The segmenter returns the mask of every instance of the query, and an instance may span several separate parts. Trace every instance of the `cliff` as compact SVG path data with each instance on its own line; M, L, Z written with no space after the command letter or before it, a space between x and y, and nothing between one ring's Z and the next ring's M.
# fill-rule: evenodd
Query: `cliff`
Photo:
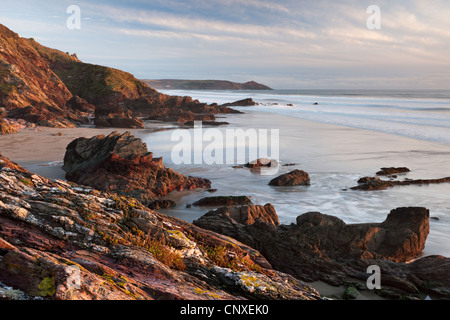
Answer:
M0 104L6 111L5 118L23 119L39 125L58 127L71 127L88 122L94 116L98 127L115 127L138 128L144 125L138 118L166 121L215 120L215 114L220 113L236 112L231 109L214 104L208 105L188 97L178 97L161 94L127 72L107 67L82 62L76 56L44 46L32 39L25 39L0 24Z
M0 104L7 112L6 116L12 118L18 118L42 125L66 127L73 126L77 122L83 122L83 115L67 107L67 103L73 96L64 84L52 70L49 61L40 55L34 45L34 40L21 38L15 33L0 24ZM66 59L72 59L68 55Z

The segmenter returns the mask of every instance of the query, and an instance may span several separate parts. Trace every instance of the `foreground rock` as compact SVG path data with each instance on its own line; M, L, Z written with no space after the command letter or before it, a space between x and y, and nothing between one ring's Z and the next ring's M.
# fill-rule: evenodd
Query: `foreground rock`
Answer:
M167 209L176 207L176 202L172 200L163 200L159 199L152 202L148 205L148 208L154 210Z
M105 191L113 191L121 195L126 195L137 199L143 203L148 204L160 197L167 195L170 191L192 190L198 188L211 188L211 181L204 179L185 176L165 167L161 158L153 158L153 154L149 152L145 143L133 136L128 132L121 134L115 132L107 136L97 136L89 139L85 138L76 139L68 145L64 160L63 170L66 171L66 178L71 181Z
M301 185L306 186L310 185L310 179L309 174L301 170L294 170L294 171L284 174L276 178L272 179L269 183L269 185L274 186L297 186Z
M274 270L259 252L241 243L224 236L199 228L180 220L165 216L149 209L134 199L110 193L104 193L88 188L58 180L51 180L32 174L0 155L0 295L8 299L111 300L183 299L197 300L212 299L319 299L317 292L306 284L290 275Z
M265 222L275 227L279 226L279 220L274 207L270 204L266 204L265 206L257 205L236 206L234 207L229 206L220 208L214 211L210 211L197 220L193 222L196 225L209 230L232 237L240 241L256 245L255 241L252 237L252 235L247 232L246 227L247 226L255 224L256 222L261 223Z
M296 224L286 225L278 225L272 215L257 215L258 219L243 219L237 214L238 208L221 208L207 214L193 223L199 226L232 237L260 251L276 269L287 273L306 281L315 281L320 280L336 286L357 282L361 288L367 288L365 283L369 276L366 272L368 265L379 265L382 270L382 289L376 292L381 295L392 298L400 298L406 295L417 299L419 292L433 293L439 296L450 297L450 260L442 257L427 257L408 264L403 263L419 256L424 248L429 229L429 212L424 208L399 208L391 212L383 223L373 223L348 225L338 218L315 212L303 214L297 218ZM430 266L430 261L434 261L443 269L442 273L437 266L430 272L425 266ZM243 207L244 213L249 210Z
M254 242L246 244L256 247L263 247L262 244L267 241L266 245L280 243L280 248L271 247L263 250L270 257L285 251L281 248L288 243L299 252L313 254L311 249L333 258L354 258L387 259L399 262L409 260L422 254L429 231L429 211L423 208L400 208L392 211L385 222L359 225L346 225L341 219L316 212L307 213L298 217L296 225L284 226L279 230L273 229L278 226L273 207L266 205L265 210L269 210L269 214L259 214L258 218L262 220L255 224L258 219L235 219L238 215L229 208L222 208L214 212L210 212L195 222L196 225L210 229L215 225L222 226L224 217L224 213L236 223L249 226L246 233L250 235L254 233ZM275 232L275 237L271 236L274 232L270 232L265 236L260 237L259 232L271 230ZM207 218L210 222L206 227L203 222ZM234 209L248 211L248 207ZM214 219L215 224L211 223Z

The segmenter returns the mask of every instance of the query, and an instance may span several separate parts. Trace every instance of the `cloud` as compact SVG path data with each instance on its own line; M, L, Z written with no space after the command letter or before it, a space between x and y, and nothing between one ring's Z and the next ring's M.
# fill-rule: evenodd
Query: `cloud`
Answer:
M285 84L285 79L298 79L289 83L303 84L308 81L312 84L331 83L333 78L349 86L368 81L372 76L374 84L381 85L383 78L389 79L388 83L410 83L407 79L422 79L427 86L442 86L441 77L431 76L450 69L448 54L450 47L450 5L444 0L431 0L426 2L415 0L395 1L377 0L382 16L382 30L368 30L366 26L368 2L352 0L330 1L282 0L278 1L258 0L194 0L190 1L172 0L136 0L124 2L119 0L79 1L82 12L82 31L76 34L65 31L65 1L49 1L43 9L39 9L37 3L30 0L23 0L20 5L8 4L6 12L15 14L6 16L0 12L0 21L7 21L15 31L37 39L48 39L47 45L55 44L62 50L78 51L80 58L87 57L95 63L107 62L133 73L148 73L150 78L156 69L160 78L177 75L181 78L220 75L224 78L243 77L250 79L258 77ZM39 14L35 17L21 17L17 15L32 13L34 7Z

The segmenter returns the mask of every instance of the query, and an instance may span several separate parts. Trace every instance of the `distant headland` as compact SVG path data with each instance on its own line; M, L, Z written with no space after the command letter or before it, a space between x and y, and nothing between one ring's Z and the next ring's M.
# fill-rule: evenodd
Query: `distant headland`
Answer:
M254 81L250 81L245 83L238 83L229 81L221 80L178 80L174 79L152 80L145 79L141 80L151 87L157 89L163 89L186 90L272 90L272 88Z

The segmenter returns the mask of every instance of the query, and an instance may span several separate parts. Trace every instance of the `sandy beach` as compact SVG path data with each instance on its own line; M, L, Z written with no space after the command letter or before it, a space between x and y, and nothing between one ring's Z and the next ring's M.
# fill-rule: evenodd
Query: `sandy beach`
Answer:
M67 145L74 140L82 137L89 138L98 135L107 135L115 131L122 133L128 131L136 135L144 135L161 130L171 125L155 123L156 124L148 124L147 129L124 129L110 128L104 129L83 127L75 128L63 129L43 127L39 127L32 129L26 129L17 134L0 136L0 152L5 156L29 170L29 171L49 178L60 179L64 179L65 173L61 168Z

